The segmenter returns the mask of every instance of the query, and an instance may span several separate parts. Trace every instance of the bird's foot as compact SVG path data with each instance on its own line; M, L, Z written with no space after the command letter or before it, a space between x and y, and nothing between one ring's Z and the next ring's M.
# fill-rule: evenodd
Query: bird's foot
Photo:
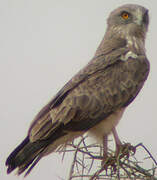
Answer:
M101 164L102 166L107 165L112 165L113 162L115 158L114 156L108 156L105 158L103 158Z
M128 159L131 153L134 154L135 154L136 150L136 148L129 143L125 143L125 144L118 145L116 149L115 157L120 159L124 157L125 156L127 156Z
M110 168L111 169L112 169L115 173L117 169L117 165L120 159L124 158L126 156L128 158L129 158L131 154L135 154L136 150L136 147L133 146L129 143L124 143L126 144L122 144L118 146L117 146L116 150L115 155L111 156L107 156L107 153L103 158L101 164L102 167L107 170Z

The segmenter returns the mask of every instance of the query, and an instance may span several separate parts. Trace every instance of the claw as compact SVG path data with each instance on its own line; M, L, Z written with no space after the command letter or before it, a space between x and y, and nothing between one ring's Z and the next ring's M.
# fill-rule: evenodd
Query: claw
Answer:
M134 155L136 151L136 148L129 143L126 143L118 147L118 149L115 154L115 156L120 158L120 159L124 157L125 155L128 159L129 158L131 153Z
M136 147L133 146L129 143L122 144L119 138L115 128L112 129L114 130L112 130L115 141L116 147L115 155L114 156L110 156L110 158L107 154L107 139L108 141L107 137L109 136L105 135L104 134L103 143L103 158L101 163L102 167L107 170L109 166L111 167L114 172L118 169L117 168L116 164L118 160L126 156L128 159L131 153L134 155L136 151Z

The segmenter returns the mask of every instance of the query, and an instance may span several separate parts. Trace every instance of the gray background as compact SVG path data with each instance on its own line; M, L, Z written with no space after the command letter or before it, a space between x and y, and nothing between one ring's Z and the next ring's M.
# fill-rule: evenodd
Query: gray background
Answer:
M22 141L26 134L31 121L36 114L71 77L91 59L105 32L106 26L106 19L111 10L125 3L136 3L147 7L150 11L150 25L146 43L147 55L151 64L151 71L148 79L144 87L139 95L136 99L129 107L125 113L117 128L122 141L130 142L133 144L143 142L157 159L157 151L156 134L157 126L156 111L157 103L156 99L157 85L157 76L156 72L157 64L156 54L157 50L156 40L157 22L157 0L133 0L129 1L121 0L47 0L1 0L0 3L0 123L0 152L0 180L13 180L18 179L13 172L10 176L6 175L6 169L4 165L5 160L9 153ZM61 161L61 155L53 154L47 157L42 159L27 179L30 180L36 179L41 180L59 179L59 177L67 177L69 168L71 155L68 155L63 163Z

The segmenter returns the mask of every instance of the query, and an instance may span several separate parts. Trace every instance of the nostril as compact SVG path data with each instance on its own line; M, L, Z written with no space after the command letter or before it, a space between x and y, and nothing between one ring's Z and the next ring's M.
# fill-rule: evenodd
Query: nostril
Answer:
M143 22L146 24L150 23L149 22L148 10L147 9L143 16Z

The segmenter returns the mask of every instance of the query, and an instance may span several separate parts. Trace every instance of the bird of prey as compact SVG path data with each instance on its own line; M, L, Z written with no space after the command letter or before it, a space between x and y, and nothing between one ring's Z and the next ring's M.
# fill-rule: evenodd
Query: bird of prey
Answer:
M11 173L14 169L18 169L18 175L26 171L27 175L41 158L50 153L56 151L59 147L76 138L88 131L89 132L99 139L106 142L108 133L113 133L117 149L122 144L118 136L115 128L127 106L133 101L141 89L149 73L149 63L146 56L145 47L145 39L149 21L148 10L140 5L128 4L115 9L110 15L107 21L107 29L105 35L96 52L92 60L70 80L36 116L30 126L27 136L24 140L9 156L6 161L6 166L8 166L7 173Z

